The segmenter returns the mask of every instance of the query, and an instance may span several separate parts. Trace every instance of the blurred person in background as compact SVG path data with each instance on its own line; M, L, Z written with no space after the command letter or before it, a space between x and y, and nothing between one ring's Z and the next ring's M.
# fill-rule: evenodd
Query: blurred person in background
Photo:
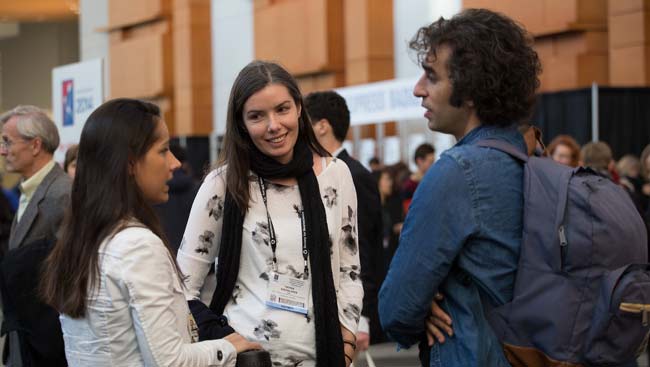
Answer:
M368 162L370 169L371 172L376 178L378 174L383 168L383 165L377 157L372 157Z
M15 367L35 365L62 366L66 365L63 347L63 341L57 312L34 296L42 263L57 237L65 208L69 202L71 179L52 158L60 142L57 127L44 111L34 106L19 106L0 116L2 124L2 140L0 144L0 153L5 159L5 167L8 172L18 173L21 177L19 206L13 220L9 241L0 268L0 279L4 318L3 331L8 333L5 343L4 359L8 366Z
M64 163L64 170L73 180L75 175L76 171L78 151L78 145L74 144L68 148L65 154Z
M400 161L390 166L392 173L393 171L394 183L398 190L399 194L401 198L401 189L404 182L408 179L411 174L411 172L407 164L401 161Z
M41 285L42 298L59 311L65 342L66 357L70 366L160 366L196 367L205 366L234 366L237 352L260 347L233 333L223 340L198 342L197 329L185 299L182 278L154 211L150 205L168 200L167 182L180 164L169 150L169 134L158 107L150 103L131 99L115 99L105 103L92 112L84 126L80 137L78 168L60 239L47 259Z
M638 157L631 154L625 154L616 164L616 169L620 177L620 184L625 187L627 191L631 194L632 198L642 215L645 214L648 208L648 196L643 194L643 189L644 181L641 175L641 163Z
M646 197L650 197L650 144L643 149L640 158L641 168L640 170L641 174L641 178L643 181L643 185L641 190L642 194L646 196ZM650 211L650 204L649 209Z
M382 217L381 202L376 181L370 172L358 161L350 156L346 149L342 146L350 126L350 114L345 99L334 91L312 92L305 97L305 107L311 120L315 135L320 144L334 157L340 159L346 163L351 172L357 196L358 209L357 214L359 251L361 267L360 273L363 284L364 292L362 313L357 334L357 351L367 350L370 343L374 344L383 342L384 338L379 321L377 306L377 294L385 275L382 240Z
M414 153L414 161L417 167L417 171L413 172L402 184L402 191L403 209L405 213L407 213L414 194L420 182L428 170L435 162L435 148L430 143L423 143L417 147Z
M174 254L176 254L181 242L184 230L188 220L191 208L199 186L188 170L186 150L177 143L170 143L170 150L174 156L178 159L181 164L178 168L173 171L172 179L168 181L169 191L169 200L154 207L159 216L164 231Z
M613 160L613 155L611 149L607 143L600 141L596 142L589 142L582 147L580 151L580 165L590 168L603 177L605 177L617 183L612 175L612 168L615 164Z
M547 147L548 154L554 161L572 167L576 167L579 165L580 155L580 146L575 139L568 135L557 135Z
M650 144L643 149L640 157L641 167L640 171L640 175L643 181L643 185L641 189L641 195L643 195L647 206L643 216L650 234ZM648 246L650 250L650 235L648 236Z
M394 178L394 168L390 166L380 170L378 182L377 182L381 199L383 227L383 237L384 259L385 264L389 265L392 258L398 246L399 239L404 217L401 197Z

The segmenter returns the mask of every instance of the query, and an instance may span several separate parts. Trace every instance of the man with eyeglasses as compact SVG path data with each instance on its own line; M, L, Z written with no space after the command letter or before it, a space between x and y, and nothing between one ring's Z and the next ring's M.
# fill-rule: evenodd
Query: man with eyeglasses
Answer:
M9 349L7 366L18 367L25 365L35 365L62 366L66 365L60 326L57 311L38 301L37 292L39 270L42 262L55 242L64 211L68 204L71 185L71 180L53 159L53 155L59 144L59 136L56 125L41 109L33 106L19 106L0 116L2 127L2 139L0 143L0 153L5 159L5 170L21 175L19 206L12 224L8 248L1 250L2 258L0 265L0 288L4 318L3 329L9 333L4 346Z

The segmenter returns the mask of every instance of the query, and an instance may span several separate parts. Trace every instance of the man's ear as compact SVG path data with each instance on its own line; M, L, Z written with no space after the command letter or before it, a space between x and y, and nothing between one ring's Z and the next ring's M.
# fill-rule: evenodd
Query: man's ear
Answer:
M314 124L314 130L317 136L322 136L326 134L330 128L328 119L323 118L318 121Z
M37 137L35 137L29 142L32 153L32 156L36 156L40 154L40 153L43 149L43 143L41 138Z

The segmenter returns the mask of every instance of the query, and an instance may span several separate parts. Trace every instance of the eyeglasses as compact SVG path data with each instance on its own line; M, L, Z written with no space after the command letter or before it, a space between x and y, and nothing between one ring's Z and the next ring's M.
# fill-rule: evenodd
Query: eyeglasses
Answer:
M4 149L8 150L9 149L15 144L18 142L28 142L32 140L33 139L27 139L23 138L15 141L12 141L6 138L3 138L1 142L0 140L0 149Z

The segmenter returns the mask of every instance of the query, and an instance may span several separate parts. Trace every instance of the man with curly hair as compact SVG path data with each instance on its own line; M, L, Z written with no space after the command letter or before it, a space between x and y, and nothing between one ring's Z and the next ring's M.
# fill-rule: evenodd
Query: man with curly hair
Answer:
M430 366L509 366L498 339L486 319L490 310L511 300L522 238L523 196L523 166L506 153L476 145L483 139L503 140L526 152L525 142L516 127L530 115L539 83L540 63L526 31L510 19L500 14L481 9L468 9L448 20L441 19L419 30L409 45L417 54L424 72L414 88L414 95L421 98L430 130L455 135L458 144L442 154L438 162L429 169L416 191L401 234L400 243L380 293L380 319L387 334L401 345L407 347L420 342L422 364Z

